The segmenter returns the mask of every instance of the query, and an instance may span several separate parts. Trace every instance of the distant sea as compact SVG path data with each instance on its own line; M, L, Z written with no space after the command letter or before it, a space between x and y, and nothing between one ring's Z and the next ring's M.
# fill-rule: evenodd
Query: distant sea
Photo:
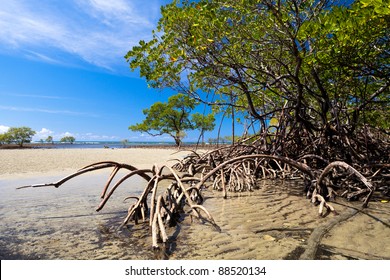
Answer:
M140 146L151 146L149 147L158 146L175 146L175 143L171 142L129 142L125 144L119 141L118 142L114 141L76 141L72 144L68 143L63 143L54 141L53 145L47 143L35 142L31 143L31 145L37 144L36 148L42 145L42 148L66 149L74 149L105 148L126 148ZM191 142L187 144L192 144Z

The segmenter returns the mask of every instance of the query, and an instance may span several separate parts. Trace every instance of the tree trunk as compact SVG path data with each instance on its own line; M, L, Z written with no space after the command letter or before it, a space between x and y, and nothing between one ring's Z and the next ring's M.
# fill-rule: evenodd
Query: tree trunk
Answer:
M181 141L180 137L174 137L175 143L178 148L180 148L181 144L182 141Z

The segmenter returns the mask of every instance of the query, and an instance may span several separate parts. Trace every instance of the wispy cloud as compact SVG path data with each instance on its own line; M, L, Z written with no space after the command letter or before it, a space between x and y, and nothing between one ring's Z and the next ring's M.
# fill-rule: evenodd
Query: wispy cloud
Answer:
M25 94L9 93L0 93L0 95L10 96L15 97L22 97L38 99L54 99L59 100L68 99L72 99L72 98L64 96L46 95L29 94Z
M57 114L65 115L80 116L94 117L98 117L98 115L91 113L84 112L80 112L65 110L55 110L36 108L22 107L4 106L0 105L0 110L14 111L23 112L36 112L40 113Z
M161 0L151 0L147 1L141 0L86 0L58 1L42 0L38 3L27 0L2 0L0 12L0 50L22 52L27 57L50 63L69 63L59 59L53 53L53 49L76 57L81 60L94 65L110 69L123 62L123 57L130 48L140 40L150 37L151 31L154 27L158 17Z
M51 64L64 64L64 62L53 58L43 54L33 51L26 51L28 52L24 55L28 58L32 60L35 60L45 62Z
M149 3L145 3L143 0L143 4L139 1L135 1L113 0L109 1L105 0L88 0L86 1L78 1L81 7L84 7L85 12L89 14L98 20L110 27L117 26L117 23L124 24L133 24L142 25L146 28L153 28L153 24L148 17L147 9L144 8L149 8ZM155 1L151 1L152 6L159 2ZM142 7L144 10L142 14Z

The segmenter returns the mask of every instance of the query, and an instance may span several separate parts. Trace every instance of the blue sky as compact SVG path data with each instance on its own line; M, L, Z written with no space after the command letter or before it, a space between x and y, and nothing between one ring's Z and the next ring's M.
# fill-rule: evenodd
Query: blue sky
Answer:
M142 110L157 101L166 101L172 92L168 90L161 91L148 88L145 81L139 78L136 72L131 72L123 56L140 40L148 40L160 16L160 6L170 2L166 0L66 0L62 1L46 0L1 0L0 17L0 134L9 127L28 126L37 132L33 140L45 139L49 134L57 140L66 135L72 135L78 140L109 140L152 141L171 140L168 136L152 138L146 134L128 131L128 126L142 121L143 117ZM188 132L187 141L197 141L197 132ZM222 135L229 134L230 123L225 123L226 130ZM216 132L206 134L206 138L216 136Z

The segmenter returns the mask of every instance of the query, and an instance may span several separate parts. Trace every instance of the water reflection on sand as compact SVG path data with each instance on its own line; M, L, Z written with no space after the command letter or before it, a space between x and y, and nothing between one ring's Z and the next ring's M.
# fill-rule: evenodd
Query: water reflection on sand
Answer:
M57 189L53 187L35 188L16 190L17 186L57 181L62 176L48 177L36 177L13 180L0 180L0 216L1 220L0 237L1 259L105 259L136 258L145 259L150 258L149 252L138 239L143 240L144 233L133 232L131 236L127 230L117 231L118 226L127 213L127 204L123 202L123 198L132 194L139 195L142 190L143 180L136 178L130 180L124 185L118 188L105 207L100 213L95 210L100 201L99 196L107 177L106 173L97 173L73 179Z

